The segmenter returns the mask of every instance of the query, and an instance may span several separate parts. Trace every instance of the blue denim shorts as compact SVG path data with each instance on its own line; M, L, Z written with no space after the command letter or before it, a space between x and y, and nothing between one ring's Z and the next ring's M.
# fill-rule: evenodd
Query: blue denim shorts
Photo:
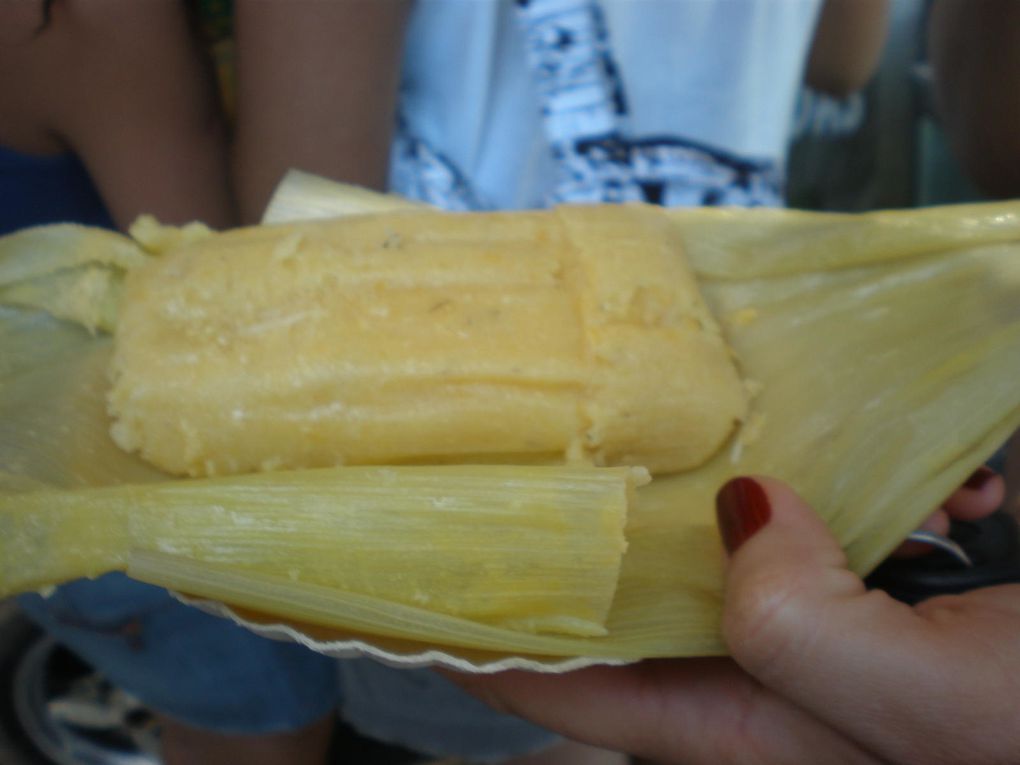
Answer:
M164 590L131 580L122 574L110 574L95 580L79 580L60 587L51 596L23 595L18 602L32 619L118 685L158 712L200 728L233 734L261 734L299 729L338 709L342 717L360 732L375 739L432 755L494 761L543 749L559 740L554 734L510 716L496 713L430 670L397 670L366 659L338 660L323 656L296 644L262 638L226 620L205 613L174 600Z

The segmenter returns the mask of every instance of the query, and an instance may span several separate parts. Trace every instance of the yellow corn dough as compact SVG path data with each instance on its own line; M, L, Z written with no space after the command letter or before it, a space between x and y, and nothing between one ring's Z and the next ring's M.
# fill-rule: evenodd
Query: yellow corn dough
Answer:
M209 236L170 251L128 275L117 325L109 402L116 442L168 472L195 476L347 464L422 462L588 462L599 465L640 465L659 473L695 468L715 454L747 412L747 395L720 330L700 295L674 227L655 210L636 207L563 208L544 212L443 215L414 211L245 229Z

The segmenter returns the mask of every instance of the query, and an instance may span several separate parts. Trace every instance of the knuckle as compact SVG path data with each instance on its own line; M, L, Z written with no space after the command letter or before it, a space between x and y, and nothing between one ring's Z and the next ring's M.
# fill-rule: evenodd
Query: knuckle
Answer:
M780 571L757 575L751 582L735 592L728 594L723 623L724 638L735 659L746 669L759 677L786 672L790 663L800 658L807 618L801 596L806 584L803 578Z

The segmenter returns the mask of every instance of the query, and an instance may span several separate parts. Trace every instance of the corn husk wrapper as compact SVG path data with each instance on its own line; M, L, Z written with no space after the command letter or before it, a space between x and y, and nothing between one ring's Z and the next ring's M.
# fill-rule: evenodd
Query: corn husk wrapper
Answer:
M380 213L404 209L428 209L426 205L392 194L383 194L355 186L340 184L312 174L293 169L288 171L283 180L274 191L262 219L263 224L285 223L300 220L308 220L340 217L346 215Z
M776 211L697 210L666 212L681 230L704 295L721 323L747 380L757 391L751 415L729 445L705 466L686 474L662 478L640 489L627 521L627 548L604 637L539 634L493 626L419 608L313 589L273 576L245 574L188 558L146 552L135 556L129 567L137 577L232 607L212 606L264 634L296 640L336 655L359 651L398 663L439 663L481 671L515 666L559 670L589 663L722 653L719 631L723 558L713 520L713 494L729 476L759 472L787 480L814 505L846 548L854 571L868 572L1020 425L1020 203L999 203L853 216ZM9 309L0 312L0 484L15 492L39 486L98 486L166 479L111 443L104 406L109 339L38 313ZM338 212L356 214L362 211L356 198Z
M522 632L603 636L625 548L624 527L635 484L648 482L643 471L628 468L480 466L439 467L345 467L59 491L30 491L0 495L0 579L8 593L126 568L132 553L157 553L184 558L253 579L250 596L260 598L279 580L283 591L339 590L372 602L401 604Z

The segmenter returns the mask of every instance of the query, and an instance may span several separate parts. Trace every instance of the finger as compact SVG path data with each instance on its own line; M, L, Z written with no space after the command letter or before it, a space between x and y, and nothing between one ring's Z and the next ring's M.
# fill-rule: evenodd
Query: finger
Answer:
M974 620L965 597L941 598L916 611L877 591L867 592L859 578L846 569L845 556L821 519L789 487L768 479L736 479L721 490L718 501L721 531L730 551L723 623L725 637L736 661L765 685L797 703L863 746L892 760L928 763L974 761L952 747L975 741L975 731L989 732L989 720L996 720L996 710L988 710L987 691L1007 699L1006 687L1018 685L1003 668L1020 660L1020 652L1006 634L1020 630L1015 607L1005 605L1009 592L997 594L998 612L982 604L983 618ZM995 640L982 637L991 629Z
M969 477L962 487L947 499L943 506L951 517L956 520L972 521L980 519L994 512L1003 503L1005 492L1005 483L1002 477L986 466L982 466Z
M624 667L597 667L561 675L506 671L493 675L447 675L465 689L500 710L530 720L576 740L645 757L663 763L727 765L800 765L804 763L875 763L875 759L793 705L765 689L727 659L649 661Z

